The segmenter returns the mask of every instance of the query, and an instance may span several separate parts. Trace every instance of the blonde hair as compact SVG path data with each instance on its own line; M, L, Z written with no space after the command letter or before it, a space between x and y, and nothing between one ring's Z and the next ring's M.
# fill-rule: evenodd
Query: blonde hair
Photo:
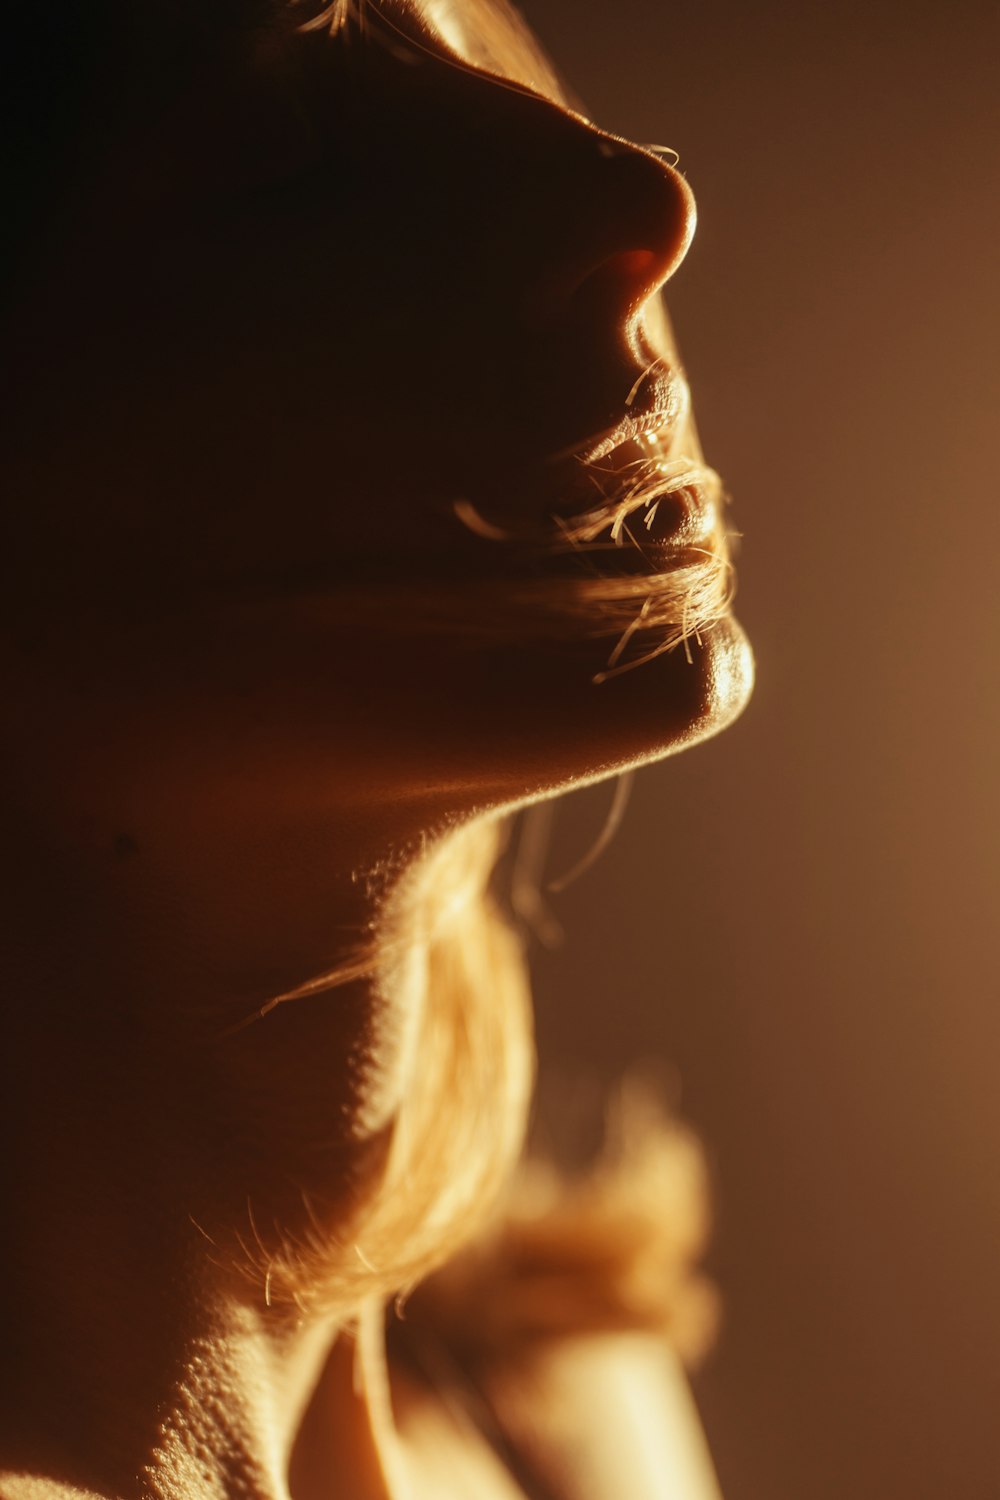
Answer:
M383 997L412 1018L386 1164L349 1221L333 1234L318 1221L306 1240L286 1240L278 1253L243 1268L273 1305L353 1316L372 1303L394 1301L404 1314L395 1336L405 1346L436 1341L465 1362L483 1361L541 1340L590 1331L640 1328L662 1334L688 1362L699 1358L711 1340L717 1313L715 1294L696 1268L710 1227L703 1155L691 1134L671 1120L646 1088L624 1087L611 1113L605 1149L592 1168L570 1179L542 1158L522 1158L535 1075L531 999L522 944L490 891L490 880L505 833L502 820L484 817L446 834L404 874L386 901L368 968ZM358 961L274 1001L302 1001L361 973L367 960Z
M463 54L469 48L476 68L499 75L507 82L545 93L551 97L565 99L567 90L516 8L506 0L464 0L457 6L454 0L415 0L416 8L422 12L446 46L452 46L455 67L467 67ZM386 34L404 35L377 0L318 0L319 8L313 16L299 22L299 31L325 30L332 35L347 34L352 26L362 31L375 24ZM290 0L293 17L303 0ZM467 30L463 24L472 13L473 24ZM410 35L406 43L419 46ZM460 40L461 52L452 44Z
M318 1219L305 1239L286 1237L276 1253L248 1257L243 1272L259 1286L263 1281L268 1304L349 1314L373 1298L387 1299L413 1286L484 1228L521 1154L533 1086L534 1062L531 1001L520 941L499 910L488 888L503 830L497 819L479 819L445 835L408 869L387 897L371 951L268 1004L300 1003L365 975L386 1002L408 1018L397 1107L385 1162L346 1224L333 1229Z
M641 1081L626 1080L608 1108L604 1145L597 1159L582 1171L567 1173L542 1156L532 1156L522 1166L486 1232L422 1284L405 1303L393 1337L404 1348L430 1337L466 1367L507 1358L552 1339L611 1331L647 1331L666 1337L687 1364L696 1364L709 1348L717 1328L719 1307L716 1291L698 1267L710 1230L709 1195L704 1155L693 1134L668 1116L658 1095Z

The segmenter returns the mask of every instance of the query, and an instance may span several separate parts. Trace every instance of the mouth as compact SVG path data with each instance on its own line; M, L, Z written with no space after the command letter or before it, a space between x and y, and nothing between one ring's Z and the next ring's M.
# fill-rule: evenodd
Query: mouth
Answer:
M560 456L572 465L569 491L577 502L571 514L552 515L557 538L550 538L548 578L574 566L586 576L578 596L592 611L588 624L596 632L617 637L604 670L594 677L596 682L631 670L682 644L687 655L690 642L729 618L734 576L729 556L730 531L725 516L726 495L720 477L704 463L691 411L690 388L673 350L665 312L660 307L651 327L641 317L629 332L636 374L619 420Z
M574 492L589 497L570 518L556 519L565 541L575 549L626 550L632 557L606 560L621 571L638 571L643 565L656 572L680 565L696 550L725 550L725 530L722 519L723 489L718 475L704 464L692 419L689 387L682 371L657 354L633 384L624 416L611 428L591 436L576 454L577 476Z

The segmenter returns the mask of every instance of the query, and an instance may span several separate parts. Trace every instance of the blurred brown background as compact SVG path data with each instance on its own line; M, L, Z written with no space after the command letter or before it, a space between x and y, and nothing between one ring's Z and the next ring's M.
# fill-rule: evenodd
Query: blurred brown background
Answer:
M743 532L739 612L757 646L760 685L743 722L718 741L640 775L623 831L595 868L554 903L568 942L535 962L543 1055L610 1071L653 1053L677 1065L683 1110L707 1142L719 1189L714 1269L727 1299L725 1338L696 1386L727 1500L996 1500L1000 1495L1000 1175L1000 958L998 952L1000 545L997 358L1000 249L1000 8L994 4L715 4L686 0L526 0L524 10L597 121L635 139L673 145L700 201L700 234L668 297L688 367L706 451L736 496L735 521ZM550 871L557 874L596 834L611 794L604 786L561 807Z

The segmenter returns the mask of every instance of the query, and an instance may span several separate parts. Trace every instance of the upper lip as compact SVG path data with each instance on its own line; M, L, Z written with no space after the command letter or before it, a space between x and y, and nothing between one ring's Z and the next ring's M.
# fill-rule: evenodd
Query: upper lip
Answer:
M683 373L677 366L665 360L662 355L651 353L650 364L636 370L635 382L627 399L626 411L615 423L588 436L556 456L563 457L573 455L586 463L604 459L622 447L653 435L663 440L679 429L687 413L689 404L689 388Z
M656 437L663 442L679 428L688 408L688 383L679 370L659 362L646 371L640 371L633 389L633 402L616 424L590 435L581 446L574 446L573 452L587 464L605 458L627 444L636 443L642 438Z

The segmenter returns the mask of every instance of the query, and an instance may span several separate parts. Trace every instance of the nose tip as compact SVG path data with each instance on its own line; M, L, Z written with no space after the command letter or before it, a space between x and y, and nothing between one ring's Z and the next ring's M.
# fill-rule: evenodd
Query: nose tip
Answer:
M648 150L627 143L611 141L602 150L609 176L615 179L605 187L608 211L607 229L608 241L607 252L593 265L590 274L609 280L617 279L641 301L668 280L682 263L694 235L697 217L694 196L682 174Z
M641 242L619 253L620 270L639 279L652 280L651 291L671 278L685 257L695 233L697 213L694 195L685 178L671 165L663 161L648 148L626 145L622 148L627 155L633 199L632 214L622 219L621 230Z
M538 290L537 308L554 314L581 300L601 305L622 319L629 316L672 276L683 261L696 229L695 197L683 176L652 152L612 136L599 135L588 171L575 181L576 212L572 213L572 242L567 234L562 253Z

